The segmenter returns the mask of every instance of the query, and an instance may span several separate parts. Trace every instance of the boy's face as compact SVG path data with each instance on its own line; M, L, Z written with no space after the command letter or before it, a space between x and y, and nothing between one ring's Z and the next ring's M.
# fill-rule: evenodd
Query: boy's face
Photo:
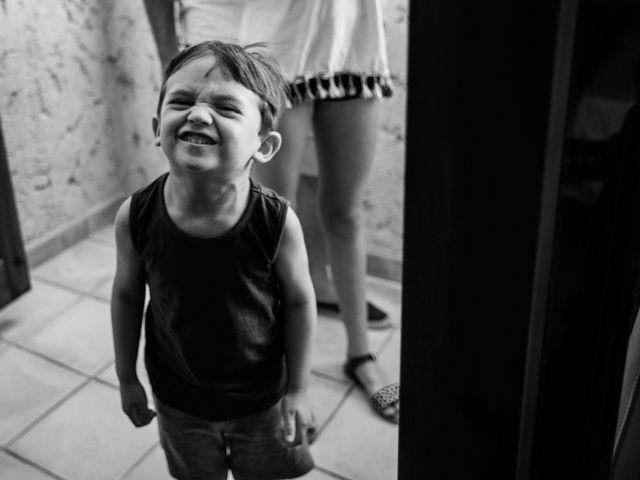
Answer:
M261 124L260 99L256 94L224 74L215 64L214 57L203 57L192 61L173 74L166 83L166 92L160 111L160 118L154 121L156 138L173 168L194 172L213 172L224 175L230 179L250 169L251 159L264 162L264 137L260 135Z

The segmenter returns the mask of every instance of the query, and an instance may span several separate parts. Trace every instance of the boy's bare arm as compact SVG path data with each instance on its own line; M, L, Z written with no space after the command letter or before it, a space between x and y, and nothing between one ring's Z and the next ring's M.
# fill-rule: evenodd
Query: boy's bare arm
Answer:
M282 300L284 327L285 356L288 382L287 393L283 402L285 425L294 426L294 431L287 429L288 440L293 441L295 430L295 423L291 422L293 416L304 423L309 423L310 415L306 402L306 394L310 378L312 350L317 314L314 291L309 271L307 254L300 222L293 210L288 209L285 227L275 268L282 288Z
M129 226L129 214L130 198L123 203L116 215L115 230L117 253L117 264L111 299L111 312L117 376L119 380L122 404L122 408L136 426L141 426L150 422L154 414L148 409L146 395L136 373L136 367L140 338L145 292L145 280L143 266L133 247Z
M144 0L145 7L156 45L162 68L166 66L169 61L178 51L175 26L174 9L174 0Z

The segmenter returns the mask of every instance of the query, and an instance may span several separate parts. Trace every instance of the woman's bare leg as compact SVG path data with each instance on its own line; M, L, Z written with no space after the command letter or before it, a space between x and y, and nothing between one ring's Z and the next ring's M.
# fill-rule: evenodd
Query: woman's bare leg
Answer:
M278 130L282 136L282 144L281 148L271 161L266 164L254 164L252 173L253 177L262 184L272 189L289 200L295 206L302 157L307 143L312 123L313 103L304 103L285 111L278 126Z
M314 106L311 101L294 107L289 110L285 111L278 127L283 139L282 147L273 159L266 164L255 164L253 168L253 175L260 183L271 188L289 200L295 209L302 161L312 126L312 117ZM310 270L316 294L317 300L335 301L335 291L327 276L325 246L320 229L316 221L314 212L314 218L300 218L305 228L304 234L309 256Z
M314 128L319 164L319 176L318 207L325 234L335 287L346 329L348 344L347 356L352 357L370 352L367 331L367 313L365 289L366 269L366 253L362 220L362 204L364 189L375 153L379 122L380 102L375 100L357 99L343 101L317 102L314 113ZM356 371L369 396L388 383L383 372L375 362L364 362Z

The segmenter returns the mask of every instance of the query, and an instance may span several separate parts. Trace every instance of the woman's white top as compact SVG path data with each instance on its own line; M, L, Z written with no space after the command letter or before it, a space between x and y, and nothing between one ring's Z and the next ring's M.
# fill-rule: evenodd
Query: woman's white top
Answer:
M319 97L339 98L344 95L346 84L344 74L361 76L365 92L359 96L378 97L391 95L391 80L388 65L383 21L380 0L177 0L177 31L181 47L213 39L244 45L257 42L266 42L269 54L279 62L284 77L293 84L306 83L304 94L309 94L309 80L315 78L320 89ZM319 94L312 84L313 93ZM345 81L344 87L340 82Z

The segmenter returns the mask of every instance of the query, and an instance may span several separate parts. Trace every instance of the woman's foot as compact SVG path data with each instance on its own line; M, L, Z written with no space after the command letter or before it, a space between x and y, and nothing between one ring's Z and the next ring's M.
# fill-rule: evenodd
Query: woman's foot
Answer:
M376 357L370 353L349 358L344 366L344 372L356 385L364 391L371 404L374 411L387 420L393 423L398 423L400 406L399 399L399 385L396 383L387 383L385 376L376 361Z
M337 298L330 266L326 264L313 264L311 270L312 279L316 296L318 309L326 310L335 313L340 313L340 308L336 298ZM367 320L368 328L373 329L385 329L389 328L393 325L389 318L387 313L371 302L367 301Z
M386 329L391 327L392 323L388 317L388 314L367 300L367 324L369 329ZM317 306L319 310L321 309L328 310L335 313L339 313L340 309L338 303L334 301L317 300Z

